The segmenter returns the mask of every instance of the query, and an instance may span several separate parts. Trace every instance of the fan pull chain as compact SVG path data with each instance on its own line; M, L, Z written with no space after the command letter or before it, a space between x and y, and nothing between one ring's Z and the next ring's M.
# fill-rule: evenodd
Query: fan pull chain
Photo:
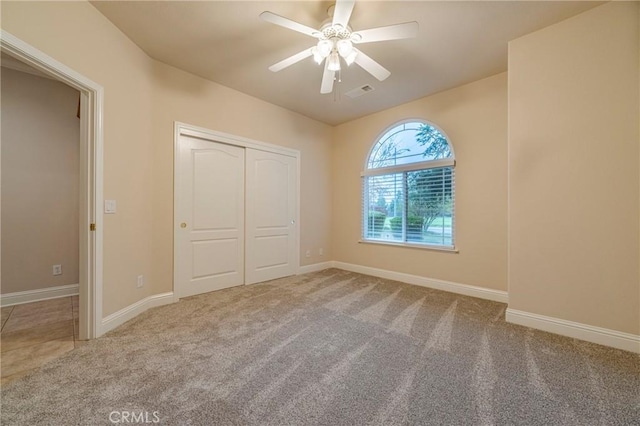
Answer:
M333 101L336 102L338 101L340 97L338 91L339 93L339 88L338 84L334 84L333 93L334 97ZM341 70L339 70L337 71L337 75L338 76L334 77L334 81L338 83L341 83Z

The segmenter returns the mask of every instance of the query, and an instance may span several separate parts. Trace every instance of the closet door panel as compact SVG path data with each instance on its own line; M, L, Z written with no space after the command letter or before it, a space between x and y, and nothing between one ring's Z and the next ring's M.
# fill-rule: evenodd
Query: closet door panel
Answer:
M297 272L297 178L297 159L289 156L252 149L246 149L246 222L245 283L250 284L291 275Z
M244 257L245 227L244 218L245 152L244 148L199 139L181 135L180 140L177 180L178 198L178 207L176 213L176 247L178 251L176 258L177 278L176 287L179 297L184 297L238 285L244 284Z

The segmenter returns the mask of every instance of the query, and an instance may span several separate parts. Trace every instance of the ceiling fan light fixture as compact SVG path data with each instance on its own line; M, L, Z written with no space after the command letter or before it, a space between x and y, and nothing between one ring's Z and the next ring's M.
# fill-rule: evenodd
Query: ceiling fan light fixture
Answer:
M317 47L317 51L319 55L323 58L324 58L328 57L331 53L333 49L333 43L329 40L325 39L318 41Z
M324 59L320 54L318 51L317 46L316 48L315 46L311 48L311 54L313 55L313 59L317 64L321 64Z
M334 51L329 57L328 61L327 69L331 71L339 71L340 69L340 62L339 58L338 53Z
M353 50L353 46L350 40L346 39L341 39L343 40L339 40L336 44L337 49L340 55L341 56L346 59L352 52Z

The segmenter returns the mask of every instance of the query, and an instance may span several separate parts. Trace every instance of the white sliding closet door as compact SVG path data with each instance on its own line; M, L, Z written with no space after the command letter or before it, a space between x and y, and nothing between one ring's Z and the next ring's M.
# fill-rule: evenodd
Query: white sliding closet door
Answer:
M298 191L297 187L298 175L296 158L280 154L252 149L246 149L246 223L245 282L250 284L295 274L297 270L297 197Z
M245 225L244 221L245 148L199 139L182 135L179 140L179 157L177 162L176 185L177 194L176 225L178 229L175 242L177 251L176 262L176 287L179 298L238 285L244 284L244 259Z

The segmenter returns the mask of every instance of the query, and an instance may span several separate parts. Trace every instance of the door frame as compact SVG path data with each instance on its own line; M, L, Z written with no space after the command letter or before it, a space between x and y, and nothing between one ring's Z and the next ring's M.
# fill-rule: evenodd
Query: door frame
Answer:
M103 226L102 214L103 192L103 119L104 91L103 87L6 31L1 29L0 44L0 51L75 89L80 92L80 183L79 206L80 210L79 221L79 304L80 308L79 327L79 338L83 340L99 337L103 333L102 326ZM92 224L95 230L91 229Z
M181 181L178 165L181 136L188 136L207 141L248 148L294 157L297 165L297 180L295 234L296 255L293 261L296 266L296 274L299 274L300 254L300 173L301 152L297 150L226 133L212 130L176 121L174 125L174 195L173 224L174 228L173 237L173 298L176 303L179 299L177 287L178 279L177 270L178 250L177 243L181 220L178 216L178 207L181 200L179 190Z

